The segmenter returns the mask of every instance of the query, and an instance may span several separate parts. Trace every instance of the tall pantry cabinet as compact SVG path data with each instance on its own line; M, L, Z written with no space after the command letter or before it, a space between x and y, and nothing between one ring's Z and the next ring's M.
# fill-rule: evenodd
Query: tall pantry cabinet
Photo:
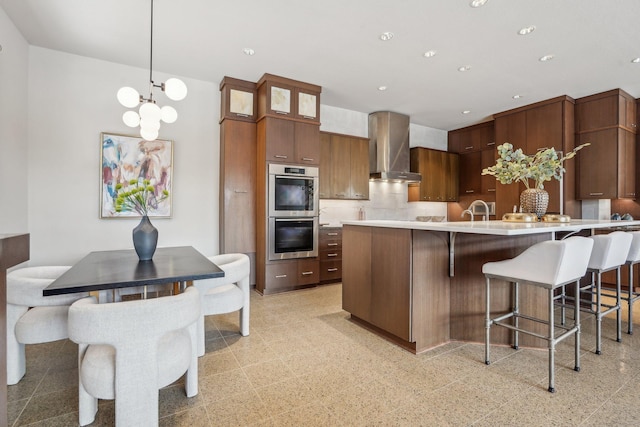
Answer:
M221 97L220 142L220 163L219 240L220 253L246 253L251 259L251 284L255 284L256 240L255 236L256 228L256 207L255 203L256 185L256 133L257 95L255 83L228 77L224 77L220 85Z

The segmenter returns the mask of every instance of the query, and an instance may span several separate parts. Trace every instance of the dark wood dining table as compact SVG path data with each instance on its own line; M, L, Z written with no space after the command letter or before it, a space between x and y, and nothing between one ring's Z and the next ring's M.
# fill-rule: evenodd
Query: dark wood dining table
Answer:
M145 287L149 285L178 284L182 290L190 281L224 276L224 271L191 246L157 248L152 260L140 262L134 249L101 251L91 252L43 290L43 295L46 296L84 292L105 291L131 287Z

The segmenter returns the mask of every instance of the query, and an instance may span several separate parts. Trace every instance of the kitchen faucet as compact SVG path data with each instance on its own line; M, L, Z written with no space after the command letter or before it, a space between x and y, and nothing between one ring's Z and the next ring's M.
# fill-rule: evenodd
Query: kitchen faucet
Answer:
M471 219L473 222L474 216L472 209L475 205L480 204L484 207L484 213L482 216L482 220L484 221L488 221L489 217L489 208L486 202L482 201L484 200L474 200L469 206L468 210L463 211L462 216L468 211L471 215Z
M474 216L471 210L470 209L466 209L462 211L461 217L465 217L464 216L467 212L470 216L470 221L473 222L474 220Z

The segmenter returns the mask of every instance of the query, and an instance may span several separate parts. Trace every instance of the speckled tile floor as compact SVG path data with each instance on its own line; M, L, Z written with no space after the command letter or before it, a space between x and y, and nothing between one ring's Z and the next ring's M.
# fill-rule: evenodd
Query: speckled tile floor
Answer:
M253 293L251 303L251 336L238 336L237 314L207 317L207 352L200 360L199 396L187 399L181 383L160 390L160 426L218 426L525 426L598 426L603 425L638 426L640 418L634 410L640 405L640 395L637 385L640 377L640 331L631 336L623 334L623 343L615 343L615 321L605 318L603 333L603 355L595 356L594 322L592 316L583 316L582 371L573 372L573 338L559 345L556 360L556 394L547 393L547 355L545 351L492 346L492 365L483 364L483 345L452 342L417 356L406 352L352 323L341 309L341 288L340 284L266 297ZM77 426L77 346L66 340L48 344L27 346L27 374L19 384L9 387L9 419L12 426ZM92 426L113 426L114 401L100 401L98 415Z

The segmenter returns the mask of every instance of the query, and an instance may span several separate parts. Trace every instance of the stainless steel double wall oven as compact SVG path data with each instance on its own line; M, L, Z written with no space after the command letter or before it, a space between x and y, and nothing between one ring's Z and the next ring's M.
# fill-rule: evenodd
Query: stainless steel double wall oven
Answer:
M278 260L298 258L314 257L318 255L318 181L319 175L317 167L279 164L269 164L267 193L268 205L268 246L269 260Z

